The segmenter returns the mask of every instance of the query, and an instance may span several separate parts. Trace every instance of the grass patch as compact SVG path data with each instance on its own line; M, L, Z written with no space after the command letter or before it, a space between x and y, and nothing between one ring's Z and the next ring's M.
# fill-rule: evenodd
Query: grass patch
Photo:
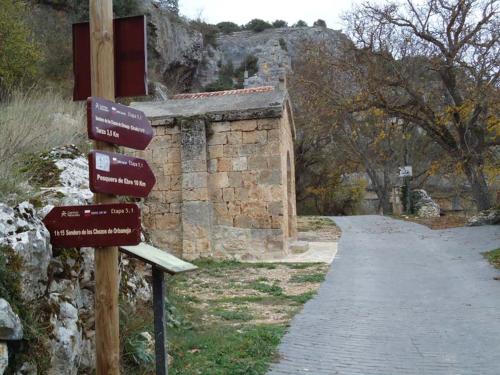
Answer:
M292 269L297 269L297 270L310 268L311 267L315 267L321 264L322 263L282 263L285 265L289 268Z
M182 375L264 375L275 356L277 347L291 318L300 310L302 305L314 296L317 285L310 283L299 284L289 282L290 276L303 273L302 269L309 268L309 273L314 275L327 270L322 264L292 267L288 264L248 263L204 259L195 261L199 269L191 273L169 277L167 281L169 326L167 336L169 343L169 353L172 357L169 369L169 374ZM134 375L154 374L147 355L147 347L141 334L145 330L152 334L152 309L147 314L130 312L126 319L131 319L122 330L127 337L123 353L125 366L123 373ZM144 314L137 318L140 322L135 322L134 314ZM150 322L145 325L144 318Z
M250 287L255 290L274 296L279 296L283 295L283 290L279 285L275 284L270 284L256 281L250 284Z
M483 253L484 257L495 267L499 269L500 269L500 248L497 248L497 249Z
M297 283L319 283L324 281L325 277L325 275L321 273L317 273L313 274L295 275L290 278L290 282Z
M215 309L213 313L217 316L220 317L225 320L246 321L252 320L253 316L247 311L242 310L238 311L227 310L219 308Z
M287 328L281 325L258 325L237 330L226 326L217 325L181 333L174 332L171 344L173 356L173 362L169 372L174 375L197 375L201 374L212 375L262 375L266 373L269 364L274 356L275 350Z
M324 217L310 216L300 216L297 221L298 227L298 231L303 232L312 231L316 231L325 227L335 226L334 222L329 219Z
M316 293L317 292L310 291L312 292L306 292L302 294L298 295L291 296L287 296L287 298L299 304L304 304L308 301L313 298Z

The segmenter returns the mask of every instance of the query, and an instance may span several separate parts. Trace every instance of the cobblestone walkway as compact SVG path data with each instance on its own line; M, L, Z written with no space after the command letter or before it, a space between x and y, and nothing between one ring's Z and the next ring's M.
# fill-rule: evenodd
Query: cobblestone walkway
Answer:
M305 305L303 312L296 316L280 347L280 361L271 366L270 375L292 374L393 375L413 374L426 375L500 375L500 281L493 280L500 272L489 265L480 253L500 246L500 227L494 226L433 231L420 225L378 216L358 216L333 219L343 231L337 256L317 296Z

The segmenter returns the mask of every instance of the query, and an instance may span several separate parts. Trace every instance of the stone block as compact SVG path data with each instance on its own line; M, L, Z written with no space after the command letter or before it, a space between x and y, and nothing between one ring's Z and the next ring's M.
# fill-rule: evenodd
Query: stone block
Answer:
M279 170L263 170L259 172L259 176L258 183L263 184L276 185L281 184L282 180L281 171Z
M255 170L266 169L268 168L268 164L267 159L265 156L257 155L251 155L249 156L248 157L248 169L251 170Z
M224 172L210 174L208 174L208 182L210 189L215 189L224 188L230 186L229 180L228 173Z
M235 171L243 171L247 170L247 158L245 157L238 157L232 159L232 170Z
M181 162L181 155L180 148L176 148L172 149L169 149L168 151L167 158L167 162L173 163L177 163Z
M263 130L257 130L249 132L244 132L242 138L242 142L245 144L266 144L267 142L267 131Z
M174 175L169 177L171 178L170 182L171 186L171 190L181 190L182 186L182 176L180 175Z
M181 203L182 201L182 194L181 190L169 190L171 191L167 191L163 192L164 196L164 201L167 203Z
M273 142L280 141L280 133L279 129L268 130L268 140L269 142Z
M208 137L207 144L210 145L222 145L227 144L227 135L224 133L214 133Z
M208 187L207 182L208 173L204 172L194 172L190 173L183 173L182 178L182 185L183 189L204 188Z
M276 216L283 215L284 209L284 205L283 201L275 201L268 204L268 211L271 215Z
M209 197L210 201L215 202L222 202L223 200L223 195L222 190L221 188L217 188L215 189L210 189L209 193Z
M204 159L196 159L192 160L183 160L181 164L182 171L183 173L198 172L202 172L207 171L207 161Z
M279 119L258 119L257 122L257 128L260 130L264 130L277 129L280 127L280 123Z
M180 134L180 127L177 125L173 126L169 126L165 127L164 133L167 134L173 135L178 134L176 135Z
M231 122L231 130L236 131L245 131L243 132L253 131L257 129L257 120L243 120L239 121L235 121Z
M208 146L208 157L211 158L220 158L224 156L223 152L224 148L224 146L222 145L211 145L213 146Z
M235 194L236 200L244 202L249 200L249 188L238 187L236 188L235 189Z
M195 188L191 189L186 189L182 191L182 198L183 202L196 201L207 201L209 200L208 189L206 188Z
M218 160L217 171L220 172L227 172L232 171L232 160L234 159L225 157L223 158L219 158Z
M279 201L279 200L283 200L285 196L285 193L283 185L273 185L275 186L271 186L271 190L272 200Z
M275 156L281 156L281 146L279 142L272 141L262 146L260 150L262 155Z
M242 143L242 132L240 131L233 131L228 133L227 132L227 136L228 144L235 145L241 145Z
M177 214L181 212L182 204L183 203L171 203L170 206L170 211L171 213L175 213Z
M260 153L260 145L256 144L243 144L237 148L236 153L234 156L244 156L259 155Z
M152 158L152 162L155 163L161 164L165 162L167 159L167 154L168 152L166 148L156 148L158 149L153 149Z
M208 172L211 173L216 173L218 169L218 160L216 159L212 159L208 160Z
M167 163L165 164L164 165L164 175L171 176L176 175L180 175L182 170L181 169L181 163Z
M154 217L154 229L169 229L177 227L180 223L180 214L167 213L166 214L156 215Z
M237 188L242 187L243 187L243 179L242 172L229 172L228 174L227 172L228 180L228 185L226 185L226 187L229 186Z
M226 202L233 201L235 198L235 189L232 187L228 187L223 189L223 200Z
M280 156L268 156L267 159L269 163L269 168L275 170L281 170L282 166L282 157Z
M235 157L240 155L240 149L243 147L239 145L224 145L223 148L223 156L226 157Z
M211 125L211 129L214 133L221 132L227 132L231 130L230 122L212 122Z

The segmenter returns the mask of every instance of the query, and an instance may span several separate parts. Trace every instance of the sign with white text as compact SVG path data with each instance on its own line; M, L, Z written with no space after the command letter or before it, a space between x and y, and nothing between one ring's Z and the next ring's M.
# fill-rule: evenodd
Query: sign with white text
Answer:
M90 151L89 157L90 189L96 193L103 193L136 197L147 197L157 181L147 162L143 159L129 156L121 154L101 151Z
M149 121L143 112L130 107L100 98L94 97L90 97L87 101L87 117L88 135L90 139L96 140L123 146L139 150L144 150L153 138L154 132Z
M140 210L136 204L103 204L101 205L77 206L63 206L53 208L43 220L44 224L50 232L51 244L55 247L64 247L68 248L120 246L135 245L139 244L141 231Z
M412 166L405 166L403 167L399 167L399 176L402 177L411 177L412 175Z

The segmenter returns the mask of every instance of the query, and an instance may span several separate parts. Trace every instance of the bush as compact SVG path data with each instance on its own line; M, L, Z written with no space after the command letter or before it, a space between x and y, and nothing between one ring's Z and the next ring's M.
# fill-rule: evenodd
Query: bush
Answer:
M221 22L216 25L220 32L225 33L223 34L228 34L242 30L241 29L241 27L235 23L231 22Z
M308 199L314 202L314 209L313 213L323 215L351 215L356 213L363 198L365 193L366 183L361 179L354 182L345 182L339 173L330 173L326 172L321 174L321 178L318 183L305 189L308 194Z
M300 20L295 24L294 23L293 27L308 27L308 25L305 21L301 20Z
M281 28L288 27L288 23L286 21L282 20L275 20L272 24L273 27L276 28Z
M216 25L209 24L199 19L189 22L193 29L201 33L203 37L204 45L212 45L213 47L217 47L217 37L219 30Z
M16 0L0 0L0 89L5 90L14 86L18 86L23 80L28 81L34 78L37 70L36 66L41 57L39 47L32 41L29 29L25 23L26 11L24 2Z
M317 27L321 27L326 28L327 26L325 21L321 19L318 19L318 20L314 22L313 26Z
M261 19L252 19L245 27L245 29L250 30L256 32L261 32L267 29L272 28L272 25L265 21Z
M287 45L285 40L282 38L279 39L279 44L282 50L287 51L288 51Z

